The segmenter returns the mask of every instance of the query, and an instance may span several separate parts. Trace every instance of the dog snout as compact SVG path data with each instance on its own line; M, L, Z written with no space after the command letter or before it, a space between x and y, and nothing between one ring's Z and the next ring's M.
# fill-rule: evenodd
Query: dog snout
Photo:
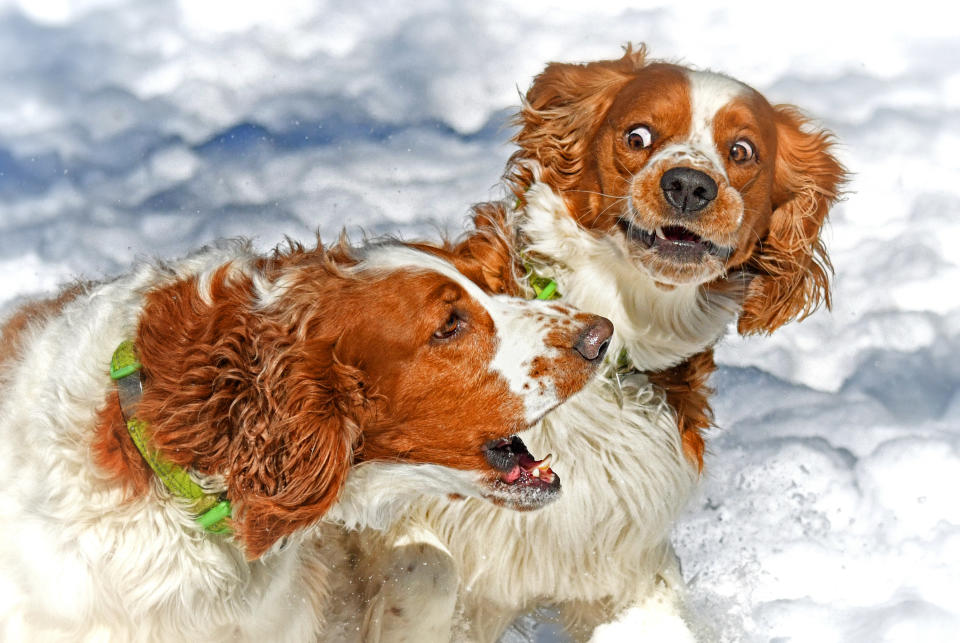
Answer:
M582 357L589 361L598 361L602 359L609 345L613 330L613 325L607 318L593 315L591 320L583 331L578 335L573 347Z
M664 172L661 178L660 185L666 201L681 214L688 214L697 212L703 209L716 198L718 191L717 184L710 176L703 172L689 167L676 167Z

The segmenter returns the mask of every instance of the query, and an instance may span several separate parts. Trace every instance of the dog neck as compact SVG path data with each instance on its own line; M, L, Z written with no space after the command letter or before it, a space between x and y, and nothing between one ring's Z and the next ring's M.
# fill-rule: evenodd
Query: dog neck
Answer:
M577 307L606 316L614 322L615 332L609 355L618 355L625 349L634 367L642 371L660 370L674 365L714 344L724 333L728 324L735 319L739 308L739 298L735 292L695 285L665 286L656 282L647 272L633 263L612 237L589 232L578 225L563 198L544 182L534 182L524 196L525 206L511 214L520 237L520 251L538 274L555 280L564 299Z

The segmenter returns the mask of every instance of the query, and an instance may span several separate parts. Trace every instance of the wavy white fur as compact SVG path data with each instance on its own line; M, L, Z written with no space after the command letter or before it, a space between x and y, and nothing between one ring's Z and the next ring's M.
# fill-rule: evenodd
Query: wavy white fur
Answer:
M667 532L695 486L699 474L683 452L674 412L642 373L618 374L610 364L606 373L546 417L526 441L534 452L552 451L564 475L564 493L557 502L535 513L517 514L471 500L457 501L429 499L419 503L407 521L383 535L369 533L363 538L364 577L371 576L367 622L358 626L365 641L438 640L446 639L491 642L520 614L542 604L545 596L583 627L572 632L581 637L625 607L649 608L656 618L650 633L688 631L682 616L682 580ZM560 196L544 183L535 183L526 194L527 207L511 215L526 257L540 274L555 279L565 302L610 318L616 328L607 359L613 363L624 348L639 371L669 367L715 343L736 315L737 305L732 296L705 293L694 285L665 290L632 263L613 237L597 237L576 224ZM460 625L452 625L454 604L446 588L458 584ZM379 582L375 574L381 573L410 576L405 582ZM415 580L419 574L446 579L433 585ZM413 599L405 596L411 586L421 593ZM421 544L411 551L411 540Z
M235 242L206 249L172 265L142 264L124 277L92 287L23 338L24 350L14 363L5 363L0 416L0 523L4 524L0 545L0 640L13 641L185 640L196 635L208 640L305 640L316 630L325 565L297 538L251 564L227 538L199 533L191 516L158 484L152 493L126 502L123 491L94 466L91 451L91 426L112 382L104 375L117 344L134 335L145 290L176 279L205 273L228 262L245 271L254 257L248 245Z

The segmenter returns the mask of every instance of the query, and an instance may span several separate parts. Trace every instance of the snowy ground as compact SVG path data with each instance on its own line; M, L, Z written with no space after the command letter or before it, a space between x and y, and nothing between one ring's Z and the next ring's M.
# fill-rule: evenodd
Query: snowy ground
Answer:
M217 237L243 235L267 249L287 235L308 240L317 228L329 240L342 228L418 236L460 231L469 203L498 195L496 181L510 150L505 121L534 74L548 61L615 57L626 41L646 41L655 55L732 73L779 101L799 104L839 134L843 161L856 173L847 201L834 211L827 239L836 269L835 308L764 339L728 338L720 351L715 403L720 430L713 433L704 488L674 532L695 610L718 638L733 641L953 641L960 628L960 263L960 22L941 4L915 2L886 13L875 4L805 3L801 12L740 2L723 11L677 3L662 7L634 1L545 3L465 0L406 3L365 0L239 3L226 0L50 0L0 1L0 307L78 276L93 278L125 269L137 254L176 255Z

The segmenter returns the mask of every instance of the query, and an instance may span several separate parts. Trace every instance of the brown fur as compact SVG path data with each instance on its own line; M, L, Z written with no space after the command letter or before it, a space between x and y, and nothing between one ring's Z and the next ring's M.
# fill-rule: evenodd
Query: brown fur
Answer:
M92 449L94 462L107 479L117 482L123 487L129 498L136 498L146 494L149 489L152 471L137 449L128 432L121 410L116 390L111 390L108 394L104 406L98 411Z
M522 296L523 292L520 283L524 270L515 252L516 242L506 220L507 212L502 202L478 203L473 208L473 230L454 243L446 242L439 246L422 243L410 244L419 249L439 255L452 262L461 273L490 293Z
M704 451L705 447L702 432L713 424L713 413L708 399L714 390L707 385L709 377L716 369L711 348L669 369L648 374L650 381L663 390L668 403L676 412L684 452L702 473Z
M834 137L828 132L812 129L810 122L791 106L778 106L776 110L777 148L773 201L774 208L766 237L757 242L757 250L745 266L748 271L757 275L750 286L738 324L738 331L743 334L762 332L769 333L791 320L805 318L823 304L828 308L831 304L829 282L833 269L819 234L829 210L839 197L839 190L846 178L846 171L830 153Z

